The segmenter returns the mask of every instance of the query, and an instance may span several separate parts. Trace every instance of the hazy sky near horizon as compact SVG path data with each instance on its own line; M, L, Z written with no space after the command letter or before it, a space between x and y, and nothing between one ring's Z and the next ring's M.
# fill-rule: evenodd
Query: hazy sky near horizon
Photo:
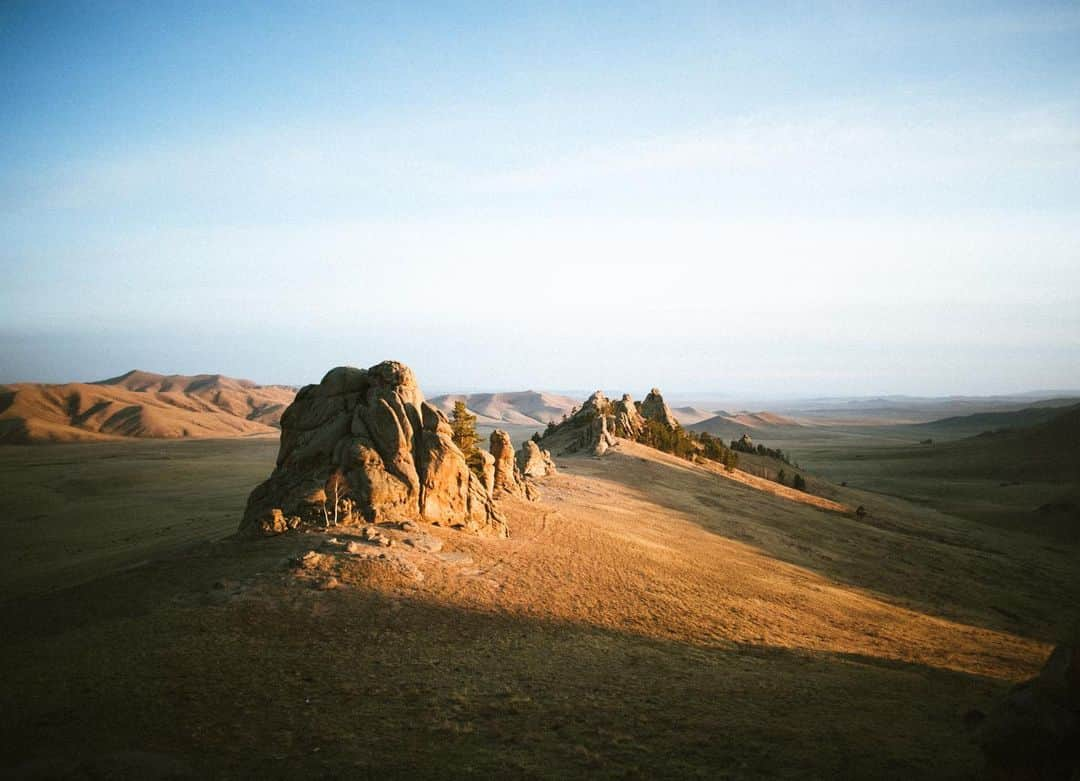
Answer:
M397 358L412 365L428 389L623 388L767 395L996 393L1041 388L1080 388L1080 5L1069 3L462 3L112 3L8 2L0 8L0 380L91 381L135 367L167 373L218 372L283 384L317 381L328 367Z

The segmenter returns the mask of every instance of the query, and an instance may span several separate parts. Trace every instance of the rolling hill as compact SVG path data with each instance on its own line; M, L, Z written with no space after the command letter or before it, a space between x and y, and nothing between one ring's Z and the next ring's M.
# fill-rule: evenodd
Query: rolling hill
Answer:
M903 497L943 511L996 526L1066 541L1080 541L1080 405L1067 408L1024 410L1012 413L985 413L943 420L931 425L893 427L892 431L905 431L907 442L868 438L861 444L855 439L839 440L830 445L819 443L799 455L804 464L826 478L884 494ZM1042 418L1044 412L1051 416L1031 425L1019 424ZM933 437L932 443L917 441L916 436Z
M752 437L769 435L776 436L787 435L805 428L802 424L793 419L766 411L756 412L743 411L731 412L720 410L711 417L688 425L684 424L689 429L698 432L706 432L725 440L736 439L744 433L749 433Z
M132 371L117 377L90 383L47 384L25 383L0 386L0 443L19 444L54 442L98 441L132 437L141 438L227 437L275 434L283 410L295 396L295 389L280 385L260 386L252 382L218 375L163 375L140 371Z
M579 400L556 394L528 390L517 392L459 394L447 394L434 397L428 401L449 416L456 401L464 401L468 409L477 416L477 423L486 426L504 424L524 426L541 426L553 421L557 421L579 404Z
M1027 428L1048 422L1062 415L1063 411L1080 409L1075 399L1053 399L1018 410L985 412L959 416L953 416L921 424L912 425L911 429L950 438L973 436L989 432L1000 432L1006 430Z
M691 406L672 407L672 413L681 426L688 427L694 424L713 418L717 413L715 412Z

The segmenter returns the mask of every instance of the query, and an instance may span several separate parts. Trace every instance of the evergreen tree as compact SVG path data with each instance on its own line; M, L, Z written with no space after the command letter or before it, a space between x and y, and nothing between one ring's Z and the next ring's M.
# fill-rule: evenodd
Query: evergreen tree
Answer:
M467 463L471 470L479 477L483 477L483 460L478 446L479 438L476 431L475 425L477 417L469 412L463 401L455 401L451 417L452 439L464 455Z
M807 488L805 480L801 475L795 474L793 481L793 487L798 490L806 492Z

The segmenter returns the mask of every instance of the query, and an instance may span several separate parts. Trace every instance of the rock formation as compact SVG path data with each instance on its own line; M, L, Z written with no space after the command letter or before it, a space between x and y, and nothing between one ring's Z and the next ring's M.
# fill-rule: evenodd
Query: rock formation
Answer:
M489 452L480 450L480 455L482 462L482 482L486 493L491 497L494 493L496 468L496 460Z
M519 450L516 457L519 472L525 478L534 478L543 477L556 473L556 468L549 451L541 449L532 439L525 441Z
M490 454L494 459L493 488L495 492L501 491L514 494L519 494L523 491L521 480L518 474L512 442L508 433L497 429L491 433L489 444Z
M1011 779L1061 779L1065 781L1080 777L1080 646L1061 645L1054 650L1038 676L1014 687L1004 699L987 717L980 730L979 740L992 778Z
M622 438L681 453L694 449L692 438L683 432L657 387L653 388L642 404L635 403L630 394L624 394L619 401L612 402L599 390L593 393L572 416L558 425L549 427L542 439L543 444L558 452L571 453L586 451L596 455L602 455Z
M611 447L615 445L617 441L613 432L609 430L608 423L610 415L599 415L591 421L588 430L587 443L594 455L601 456Z
M644 429L644 421L631 395L628 393L623 395L620 401L615 402L613 406L614 416L613 431L618 436L636 440L641 434Z
M665 402L659 389L654 387L642 402L640 412L645 419L659 422L669 429L673 430L680 427L671 410Z
M483 484L470 470L461 451L453 442L447 417L425 401L410 368L389 360L366 370L349 367L334 368L317 384L304 387L281 417L282 430L277 465L270 477L251 493L240 528L242 532L274 534L282 529L281 517L300 519L298 523L324 525L336 512L340 523L352 523L410 519L506 535L506 527Z

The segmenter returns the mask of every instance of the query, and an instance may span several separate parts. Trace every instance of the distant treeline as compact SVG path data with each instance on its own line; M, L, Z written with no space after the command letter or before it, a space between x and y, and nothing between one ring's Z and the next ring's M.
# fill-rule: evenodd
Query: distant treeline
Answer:
M730 449L740 452L770 457L791 465L790 456L779 449L773 448L768 448L760 444L754 445L753 443L742 440L731 440L730 445Z

